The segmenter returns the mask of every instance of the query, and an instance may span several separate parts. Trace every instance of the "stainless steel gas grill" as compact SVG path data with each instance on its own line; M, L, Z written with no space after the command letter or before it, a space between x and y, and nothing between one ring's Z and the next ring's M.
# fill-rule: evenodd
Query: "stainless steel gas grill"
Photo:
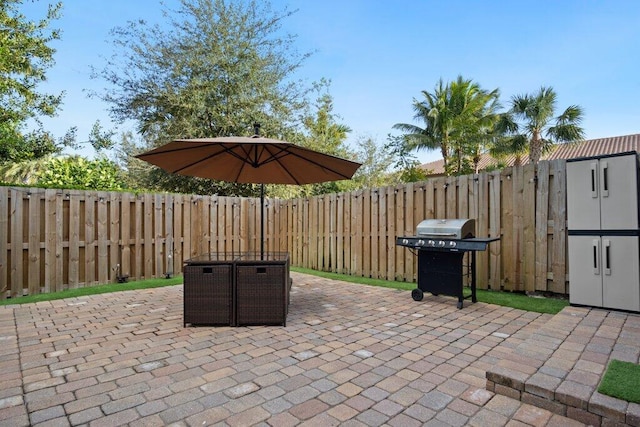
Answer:
M415 236L396 237L396 245L403 246L417 251L418 263L417 288L412 291L412 298L416 301L422 301L425 292L429 292L435 295L443 294L458 297L457 308L462 309L464 299L471 298L472 302L476 303L476 278L475 273L476 251L485 251L489 243L499 240L499 237L493 238L475 238L475 219L428 219L420 222L417 227ZM471 294L464 297L463 290L465 277L469 277ZM464 256L466 252L470 252L470 261L468 265L464 265Z

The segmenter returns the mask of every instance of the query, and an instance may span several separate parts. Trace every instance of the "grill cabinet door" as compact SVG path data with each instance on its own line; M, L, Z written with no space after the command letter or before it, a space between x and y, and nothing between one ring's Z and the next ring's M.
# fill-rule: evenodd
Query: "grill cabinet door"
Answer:
M584 305L602 307L603 305L601 250L601 238L598 236L568 236L570 279L570 303Z
M640 260L639 237L631 236L602 236L602 253L603 307L634 311L640 311Z

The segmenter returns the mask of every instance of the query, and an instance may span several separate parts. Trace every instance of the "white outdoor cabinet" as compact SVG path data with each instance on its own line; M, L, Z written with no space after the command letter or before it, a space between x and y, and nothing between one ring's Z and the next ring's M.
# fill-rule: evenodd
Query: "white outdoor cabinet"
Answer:
M640 265L639 238L627 236L569 236L570 302L574 304L634 311L640 311Z
M636 153L612 157L592 158L576 161L567 160L567 200L568 230L635 230L639 229L638 220L638 189L637 176L638 162Z
M601 156L567 161L567 196L570 302L574 304L634 311L640 311L640 238L638 193L640 188L638 170L638 155L634 152L611 156Z

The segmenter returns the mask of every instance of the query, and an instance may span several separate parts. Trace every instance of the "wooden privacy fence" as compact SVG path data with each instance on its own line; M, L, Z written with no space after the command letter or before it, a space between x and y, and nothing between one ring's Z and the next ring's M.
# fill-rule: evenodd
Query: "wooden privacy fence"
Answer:
M477 236L502 238L477 256L478 287L509 290L568 293L566 257L566 204L565 161L557 160L475 175L433 178L424 182L293 200L267 199L265 209L265 251L290 251L292 265L353 275L404 281L416 281L416 257L410 250L395 245L396 236L413 235L418 222L427 218L475 218ZM4 298L116 282L119 277L128 276L130 280L181 274L183 260L208 252L237 251L259 251L259 200L252 198L165 194L143 194L26 188L0 187L0 296Z

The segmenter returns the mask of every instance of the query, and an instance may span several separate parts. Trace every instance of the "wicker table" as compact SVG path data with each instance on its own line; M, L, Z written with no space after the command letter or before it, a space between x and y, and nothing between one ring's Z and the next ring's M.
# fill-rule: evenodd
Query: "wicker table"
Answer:
M288 311L290 285L289 272L289 254L285 252L271 252L262 254L253 252L232 253L230 252L205 254L185 261L184 274L184 325L229 325L233 326L248 325L276 324L286 326L286 318Z

